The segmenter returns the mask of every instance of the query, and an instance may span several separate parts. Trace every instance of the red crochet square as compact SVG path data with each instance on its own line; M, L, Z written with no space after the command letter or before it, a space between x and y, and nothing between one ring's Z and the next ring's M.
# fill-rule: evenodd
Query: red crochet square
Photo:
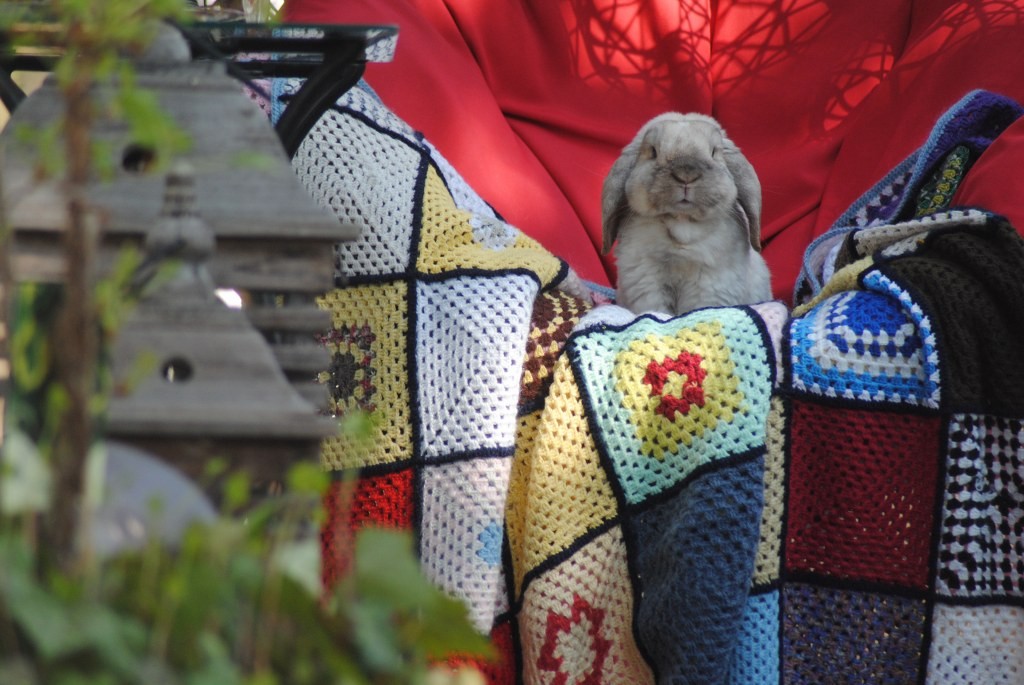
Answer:
M413 505L413 469L407 469L381 475L360 477L354 486L343 482L333 482L324 498L326 518L321 533L322 555L323 564L322 575L326 585L332 584L347 568L352 548L352 534L361 527L374 526L411 530Z
M929 553L937 485L941 422L940 417L841 408L794 400L792 407L789 494L784 564L787 571L801 571L836 577L895 584L921 589L927 587Z
M456 656L448 659L447 664L454 669L466 665L474 667L481 672L487 685L513 685L516 681L516 669L515 646L512 635L512 623L507 619L494 626L491 632L490 638L494 651L493 658L488 660L465 658Z
M356 485L351 510L351 528L355 528L370 525L411 529L412 525L413 493L412 495L413 469L405 469L396 472L375 476L361 476Z

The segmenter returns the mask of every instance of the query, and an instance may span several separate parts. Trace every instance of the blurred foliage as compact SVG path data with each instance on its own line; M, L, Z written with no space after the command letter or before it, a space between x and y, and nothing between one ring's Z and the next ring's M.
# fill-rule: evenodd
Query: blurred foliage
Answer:
M32 540L21 517L3 517L0 536L0 682L48 685L95 683L114 685L269 685L273 684L432 685L439 683L484 683L476 672L452 673L439 664L451 654L487 656L490 643L470 625L464 605L441 592L423 576L407 533L365 528L355 539L354 562L333 588L323 589L320 580L320 540L309 532L309 522L317 519L328 478L318 467L306 464L290 471L286 493L254 504L236 496L234 504L245 511L190 527L174 548L153 543L79 568L76 572L39 575Z
M50 322L69 294L45 286L18 287L9 324L12 383L23 396L9 410L0 483L0 683L15 685L292 685L340 683L356 685L474 685L484 681L472 668L453 673L441 664L452 655L487 658L490 643L472 627L463 604L440 591L422 574L409 533L370 529L356 533L351 561L332 588L322 585L320 529L329 479L316 464L292 469L282 494L253 503L250 484L242 473L224 478L225 510L212 522L192 524L174 545L150 542L107 558L95 558L87 534L79 535L70 563L44 563L48 553L41 532L51 510L67 501L56 477L66 465L49 455L70 400L60 384L52 382L55 360L75 341L54 339ZM152 36L153 20L164 17L187 21L185 0L51 0L0 3L0 27L5 51L32 44L62 54L53 72L66 99L105 83L115 94L93 114L118 118L162 160L170 160L188 144L150 94L138 88L125 56L138 53ZM115 332L132 302L124 287L139 260L129 254L113 274L90 291L94 325L104 339ZM75 164L61 143L70 126L66 118L50 126L18 131L36 144L39 174L63 174ZM112 387L101 359L89 410L100 420ZM91 143L85 147L93 173L109 167L110 153ZM81 457L83 473L96 475L103 444L101 439ZM82 498L81 522L88 522L90 507L103 500L97 496ZM367 425L351 425L348 430L365 434Z
M199 7L238 13L240 15L245 17L246 21L264 23L279 20L280 8L283 4L283 0L196 0Z

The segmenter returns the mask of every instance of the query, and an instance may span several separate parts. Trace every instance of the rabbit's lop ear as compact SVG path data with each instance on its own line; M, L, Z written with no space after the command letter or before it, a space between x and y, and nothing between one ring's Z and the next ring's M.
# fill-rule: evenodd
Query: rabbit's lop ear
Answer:
M629 215L629 210L626 194L626 182L635 165L638 158L642 137L642 130L622 151L605 178L602 189L602 215L603 253L607 254L611 250L623 222Z
M733 178L738 192L737 200L746 217L750 244L756 251L760 252L761 248L760 240L762 199L760 182L752 165L733 142L726 137L724 149L725 164Z

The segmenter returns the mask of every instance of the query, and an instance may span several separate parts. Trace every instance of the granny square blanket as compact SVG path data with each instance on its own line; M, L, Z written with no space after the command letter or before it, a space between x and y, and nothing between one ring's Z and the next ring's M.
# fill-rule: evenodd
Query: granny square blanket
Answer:
M962 126L914 177L905 169L867 193L893 211L848 220L814 259L805 302L792 313L780 303L700 310L678 318L633 315L582 290L565 263L503 220L466 185L431 144L395 116L364 86L348 92L314 127L293 160L309 192L343 219L363 226L362 237L336 250L341 285L320 300L334 320L322 338L334 361L324 376L338 417L365 416L372 439L343 436L324 442L323 465L337 476L323 538L326 582L345 570L351 531L370 524L412 530L424 570L435 583L463 601L475 626L492 637L500 658L479 665L490 683L564 685L655 683L933 683L1024 684L1024 446L1024 242L1006 221L981 210L948 208L951 190L999 129L1020 114L1015 106L987 93L966 104L986 127L982 138ZM290 83L275 84L275 97L287 98ZM941 126L964 124L954 113Z

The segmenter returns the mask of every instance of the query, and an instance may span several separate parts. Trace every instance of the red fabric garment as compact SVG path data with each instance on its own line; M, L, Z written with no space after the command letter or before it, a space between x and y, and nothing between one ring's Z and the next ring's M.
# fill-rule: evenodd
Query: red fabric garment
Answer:
M1024 119L1019 119L1000 135L996 140L979 158L954 195L953 204L965 206L981 207L1005 216L1019 232L1024 228Z
M858 109L831 171L832 178L826 189L816 223L815 234L819 233L854 200L924 142L937 118L969 91L976 88L987 89L1024 103L1024 1L987 0L954 2L931 0L915 3L910 32L893 68ZM998 186L1012 182L1012 178L1003 178L989 191L998 195ZM1024 164L1024 157L1017 156L1018 165ZM973 171L967 175L966 182L970 182Z
M288 0L286 19L295 22L394 23L401 28L395 62L368 67L367 80L397 114L423 133L501 215L571 263L583 277L605 284L614 280L613 258L601 255L600 187L617 153L647 119L666 110L707 112L717 117L757 169L764 191L763 237L776 295L788 301L804 249L856 198L924 141L938 117L972 88L987 88L1024 102L1024 0L862 0L856 3L828 3L823 0L490 0ZM1012 182L1009 174L987 179L984 197L1001 197L999 185Z

